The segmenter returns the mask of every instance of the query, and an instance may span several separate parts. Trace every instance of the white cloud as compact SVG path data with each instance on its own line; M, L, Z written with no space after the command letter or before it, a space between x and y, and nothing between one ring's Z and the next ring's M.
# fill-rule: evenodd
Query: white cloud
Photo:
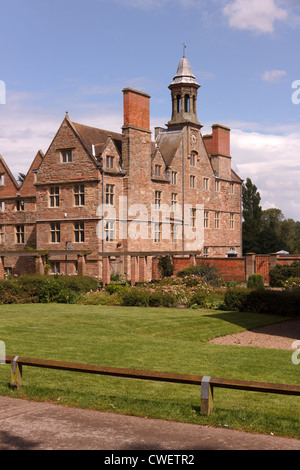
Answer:
M249 177L259 190L262 199L261 202L263 209L274 207L281 209L286 218L292 218L296 220L300 220L300 166L299 162L300 144L300 132L292 132L284 135L268 134L264 134L257 132L246 132L239 129L232 129L231 136L231 153L233 161L241 178L245 179Z
M265 81L272 83L279 83L282 77L286 76L286 71L280 70L271 70L269 71L265 71L262 75L262 79Z
M262 33L272 33L274 29L274 25L275 21L285 20L288 14L286 10L277 6L274 0L235 0L223 8L223 13L228 17L230 26L239 29L244 29Z

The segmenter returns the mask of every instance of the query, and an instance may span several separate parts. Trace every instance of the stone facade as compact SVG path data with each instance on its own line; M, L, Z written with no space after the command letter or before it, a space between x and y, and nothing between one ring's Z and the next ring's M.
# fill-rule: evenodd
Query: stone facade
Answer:
M64 274L84 273L108 280L111 272L118 272L128 279L152 279L152 256L160 252L196 252L206 257L225 258L232 248L241 256L241 180L231 168L230 141L230 129L220 124L212 125L212 134L203 136L197 116L197 95L199 87L191 71L188 60L183 56L171 86L171 119L165 128L156 128L152 139L150 127L150 95L130 88L123 89L123 126L120 134L72 122L67 113L45 155L39 150L22 184L18 184L1 157L0 164L1 183L0 188L0 247L4 269L10 274L20 274L37 266L40 273L46 269ZM29 257L28 250L35 250L35 256ZM26 263L21 255L27 251Z

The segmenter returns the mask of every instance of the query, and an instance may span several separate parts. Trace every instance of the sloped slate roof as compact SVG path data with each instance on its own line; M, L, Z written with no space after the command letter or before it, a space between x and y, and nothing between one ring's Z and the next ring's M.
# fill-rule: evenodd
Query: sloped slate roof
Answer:
M182 131L175 131L173 132L163 132L159 134L156 142L159 149L162 155L167 166L170 166L182 140Z
M72 124L78 133L87 150L92 156L92 146L95 145L96 157L102 152L103 148L107 141L110 136L113 140L121 156L122 146L122 134L114 132L96 128L72 122Z

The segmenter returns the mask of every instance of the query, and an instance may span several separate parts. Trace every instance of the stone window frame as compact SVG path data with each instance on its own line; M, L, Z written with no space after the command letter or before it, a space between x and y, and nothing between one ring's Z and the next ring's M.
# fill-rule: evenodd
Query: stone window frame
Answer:
M156 243L160 243L161 241L162 227L162 223L160 222L154 222L154 242Z
M216 210L215 215L214 228L217 229L221 228L220 227L220 213L221 212L217 211Z
M114 167L114 156L108 155L106 155L106 168L109 169L113 169Z
M24 199L18 199L17 198L15 207L17 212L23 212L25 209L25 203Z
M24 244L25 242L25 226L21 224L19 224L15 226L16 242L16 244Z
M209 178L207 177L203 177L203 190L208 191L209 189Z
M61 236L60 223L55 222L51 222L50 225L50 243L60 243L61 239L60 234Z
M229 226L230 230L234 230L235 221L234 218L234 213L230 213L229 222Z
M160 209L161 205L161 201L162 191L160 191L156 190L155 193L155 209L158 210Z
M85 185L83 184L76 184L73 189L74 193L74 206L78 207L86 205L85 204Z
M105 239L105 241L113 241L115 238L115 221L107 221L104 227Z
M61 153L61 162L64 163L71 163L73 160L73 153L72 149L64 149L60 151Z
M190 187L191 189L195 189L196 187L196 176L194 175L190 175Z
M220 192L220 181L217 179L215 179L215 192Z
M229 194L233 194L231 195L235 194L235 186L233 182L230 182L229 185Z
M154 169L154 173L155 177L161 177L162 175L161 176L162 165L156 164L155 163Z
M177 201L178 193L171 193L171 211L174 211L174 213L177 209L177 205L178 199Z
M204 228L209 228L209 211L204 211Z
M83 243L85 240L85 226L84 222L75 222L74 225L74 243Z
M50 271L52 275L59 274L60 274L60 262L58 261L50 261Z
M171 174L171 184L173 185L177 185L177 180L178 172L174 171L172 171Z
M171 223L171 241L172 243L176 243L176 242L178 238L178 225L174 223Z
M190 208L190 227L195 228L196 226L196 208Z
M190 167L195 168L193 167L197 167L196 166L197 153L196 152L192 152L189 157L190 161Z
M58 186L53 186L55 185L49 187L49 207L51 208L60 206L60 187Z
M115 185L110 183L107 183L105 189L105 204L108 205L114 205L115 187Z
M4 244L5 242L5 225L0 225L0 244Z

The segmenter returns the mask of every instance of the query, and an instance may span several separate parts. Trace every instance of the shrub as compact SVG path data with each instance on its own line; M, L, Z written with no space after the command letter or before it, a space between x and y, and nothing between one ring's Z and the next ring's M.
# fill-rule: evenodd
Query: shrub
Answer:
M99 288L99 284L98 280L90 276L80 276L74 275L76 276L60 276L60 278L64 286L69 289L73 291L82 294L80 293L85 293L91 291L95 291Z
M264 289L264 280L262 275L260 274L251 274L248 279L247 284L247 288Z
M55 302L74 303L80 294L88 292L92 290L96 290L98 286L98 281L92 277L86 276L57 276L25 275L16 279L12 279L0 281L0 303L24 303L37 302L44 303Z
M135 287L130 287L132 288L127 289L122 296L122 305L127 306L141 306L145 307L149 306L149 300L150 294L147 292L142 290Z
M15 279L11 279L7 280L0 280L0 304L26 303L31 301L31 297L28 297L24 291L25 290L20 288Z
M293 316L300 315L300 291L275 291L263 289L264 290L251 290L245 289L241 290L235 289L231 289L226 292L225 301L226 309L229 310L248 312L253 312L275 314L285 316Z
M105 286L105 291L107 291L111 295L115 293L121 293L125 291L127 287L123 284L118 284L112 283Z
M158 268L162 276L163 277L169 277L173 275L174 271L174 266L171 259L169 255L165 256L161 256L159 259L158 266Z
M73 290L65 288L62 288L54 298L54 302L60 303L75 304L78 299L78 294L76 294Z
M245 308L247 296L247 290L245 289L228 289L225 295L224 302L227 310L240 311L246 311Z
M86 294L80 296L80 297L77 301L78 304L89 305L120 305L122 304L122 300L119 294L117 293L110 294L105 291L101 291L103 292L90 292Z
M269 277L269 282L271 287L283 287L285 281L291 277L300 277L300 262L295 262L290 265L278 265L278 264L273 268L270 270Z
M192 274L198 276L203 280L209 284L215 287L219 287L222 283L222 279L217 268L217 267L204 263L194 266L190 266L190 267L180 271L177 274L178 277L183 278Z
M56 298L59 294L60 292L63 288L63 284L61 280L58 276L53 276L52 278L50 277L43 282L41 284L39 291L38 302L43 303L56 302Z
M189 305L190 307L196 305L202 307L205 305L206 298L206 294L202 292L196 292L191 298L189 302Z
M176 307L177 305L177 301L175 296L170 293L162 292L156 292L154 293L150 293L149 298L149 306L156 307Z
M291 291L299 291L300 289L300 277L290 277L288 280L283 283L285 289Z

